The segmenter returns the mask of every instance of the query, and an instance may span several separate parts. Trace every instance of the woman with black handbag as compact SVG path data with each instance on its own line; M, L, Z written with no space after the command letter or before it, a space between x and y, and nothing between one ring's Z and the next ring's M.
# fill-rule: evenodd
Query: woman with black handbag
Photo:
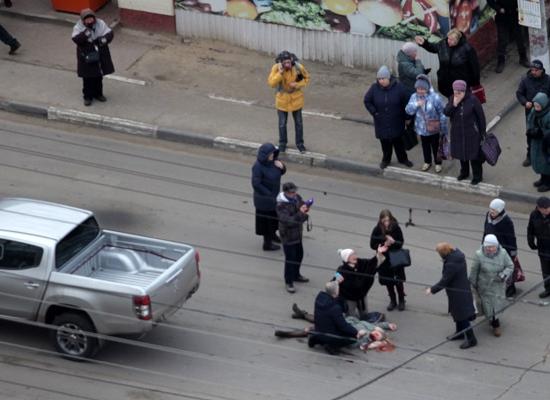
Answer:
M377 250L380 245L387 246L386 260L378 267L379 282L382 286L386 286L387 291L390 298L390 302L386 309L391 312L397 307L399 311L405 310L405 300L404 283L406 279L404 268L403 266L392 267L391 260L391 253L401 249L404 243L403 233L396 219L389 210L385 209L380 212L378 224L374 228L371 235L370 246L373 250Z

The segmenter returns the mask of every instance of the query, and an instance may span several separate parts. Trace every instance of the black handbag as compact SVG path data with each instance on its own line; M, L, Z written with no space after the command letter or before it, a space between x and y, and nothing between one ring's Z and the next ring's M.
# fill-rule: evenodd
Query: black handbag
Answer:
M388 253L389 262L391 268L407 267L411 265L411 261L410 254L409 250L401 248L396 250L390 250Z
M87 64L91 64L98 63L100 60L100 54L98 50L96 49L95 49L91 51L83 54L84 58L84 62Z
M418 138L414 128L412 121L406 128L404 133L403 136L403 140L404 146L406 151L410 150L415 147L418 143Z

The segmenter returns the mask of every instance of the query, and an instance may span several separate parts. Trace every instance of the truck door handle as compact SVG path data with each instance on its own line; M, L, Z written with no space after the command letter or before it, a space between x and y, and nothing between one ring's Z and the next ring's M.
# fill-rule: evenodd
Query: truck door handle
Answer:
M41 286L40 285L40 284L33 282L25 282L24 284L27 288L33 290L31 289L35 289Z

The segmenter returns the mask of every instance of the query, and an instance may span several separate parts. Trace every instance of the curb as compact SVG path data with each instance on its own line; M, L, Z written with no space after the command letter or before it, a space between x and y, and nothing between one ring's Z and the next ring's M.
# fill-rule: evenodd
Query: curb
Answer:
M0 110L53 120L61 121L98 127L115 131L180 143L185 143L255 156L260 143L246 141L224 137L214 137L198 133L182 131L176 129L159 127L154 125L126 119L111 117L76 110L44 106L7 100L0 98ZM287 149L281 158L286 161L303 165L354 173L400 181L419 183L444 189L458 191L485 196L500 197L510 200L532 203L536 202L538 195L513 191L494 184L481 183L475 186L468 183L457 181L454 177L434 175L430 173L394 167L388 167L382 170L377 166L330 156L319 153L307 152L303 154L293 149ZM509 105L499 113L501 118L509 112L514 107Z

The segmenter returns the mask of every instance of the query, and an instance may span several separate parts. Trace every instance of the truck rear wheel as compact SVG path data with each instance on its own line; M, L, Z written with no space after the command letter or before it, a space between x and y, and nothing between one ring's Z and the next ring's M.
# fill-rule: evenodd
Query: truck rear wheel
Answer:
M89 319L82 315L74 313L64 313L55 317L52 323L56 328L52 330L52 337L56 350L66 358L83 362L85 358L92 357L98 349L98 342L97 338L88 335L87 333L96 333L95 328Z

